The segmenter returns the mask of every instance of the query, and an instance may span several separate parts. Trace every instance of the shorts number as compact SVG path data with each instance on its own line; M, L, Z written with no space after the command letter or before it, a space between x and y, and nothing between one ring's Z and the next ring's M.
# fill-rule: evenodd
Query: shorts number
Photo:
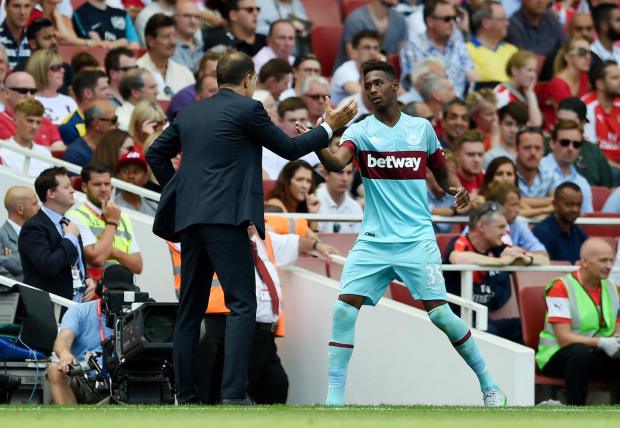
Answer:
M428 284L430 285L434 285L436 281L440 278L441 278L442 274L440 269L440 265L427 265L426 268L427 273L428 277Z

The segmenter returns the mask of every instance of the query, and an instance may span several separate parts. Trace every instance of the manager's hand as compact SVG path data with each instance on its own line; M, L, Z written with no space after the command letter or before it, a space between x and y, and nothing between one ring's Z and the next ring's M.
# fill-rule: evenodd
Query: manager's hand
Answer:
M354 118L358 111L358 106L355 100L351 100L349 103L338 109L334 110L328 106L326 111L325 118L325 122L335 131L343 127Z

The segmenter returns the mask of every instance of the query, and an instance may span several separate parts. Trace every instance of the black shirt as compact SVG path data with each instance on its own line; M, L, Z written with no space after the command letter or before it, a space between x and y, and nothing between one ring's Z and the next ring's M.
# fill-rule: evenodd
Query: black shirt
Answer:
M204 32L203 35L204 47L205 51L211 50L220 51L227 47L232 47L252 57L266 45L266 36L259 34L255 34L255 40L253 44L249 44L236 38L236 37L229 29L218 27Z
M74 11L72 19L77 35L82 38L90 38L87 33L94 31L100 36L102 40L113 41L125 38L131 42L135 42L132 36L127 32L128 26L131 22L126 11L108 6L104 11L87 2Z

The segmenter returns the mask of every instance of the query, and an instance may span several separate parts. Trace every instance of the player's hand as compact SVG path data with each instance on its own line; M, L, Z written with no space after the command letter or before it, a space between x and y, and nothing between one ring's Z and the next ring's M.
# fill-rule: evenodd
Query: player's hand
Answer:
M78 228L75 223L71 222L70 221L67 225L63 224L63 230L65 234L70 234L76 237L79 237L80 233Z
M68 351L67 352L63 352L59 357L58 367L60 371L66 374L68 373L69 367L70 365L74 364L78 363L77 362L74 356Z
M95 295L95 290L96 286L95 282L92 277L91 279L90 277L85 279L86 288L83 295L82 301L85 302L92 300Z
M307 195L306 196L306 202L308 209L309 213L317 213L320 207L320 200L313 194L309 194Z
M358 111L358 106L355 100L351 100L349 103L338 109L334 110L328 105L326 109L325 118L325 122L335 131L342 128L354 118ZM329 104L329 97L327 97L327 101Z
M469 205L470 201L470 197L469 193L465 188L461 187L450 187L449 189L453 194L455 198L455 207L458 209L465 209Z
M322 256L323 256L328 259L332 255L338 255L340 254L338 250L334 247L330 245L326 244L322 242L318 242L316 246L316 251Z
M103 200L102 203L102 210L104 218L108 221L113 222L118 224L120 220L121 212L121 208L112 201L107 201Z

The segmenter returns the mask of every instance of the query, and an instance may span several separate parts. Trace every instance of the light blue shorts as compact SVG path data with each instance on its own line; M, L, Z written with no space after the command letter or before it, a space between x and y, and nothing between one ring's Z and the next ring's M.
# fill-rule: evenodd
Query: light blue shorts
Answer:
M422 300L447 300L444 278L441 271L441 258L439 249L435 240L429 240L401 243L381 243L363 240L358 240L349 254L342 273L340 294L352 294L366 297L364 304L369 305L376 305L384 293L388 285L394 280L402 281L407 287L415 299Z

